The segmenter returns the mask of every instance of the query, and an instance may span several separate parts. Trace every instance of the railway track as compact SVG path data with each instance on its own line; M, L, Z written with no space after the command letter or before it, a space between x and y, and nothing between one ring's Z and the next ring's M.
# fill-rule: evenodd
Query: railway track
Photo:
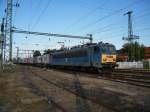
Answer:
M126 72L113 72L109 73L111 74L110 78L116 80L120 80L121 83L122 81L126 83L138 86L146 87L150 88L150 75L146 74L128 72L124 73Z
M63 72L68 72L70 73L75 72L83 76L87 77L100 79L113 81L117 82L124 83L137 86L143 87L150 88L150 74L147 74L150 72L146 73L148 72L141 72L143 73L136 71L135 73L133 70L133 72L130 70L126 70L123 72L118 70L106 72L97 73L95 72L89 72L72 69L55 69Z
M61 88L66 91L70 92L70 93L82 98L86 100L88 100L92 102L97 104L102 105L107 108L111 109L111 110L120 112L122 111L126 111L124 110L131 112L129 111L135 112L133 111L138 112L145 110L144 109L144 107L140 105L135 103L136 104L131 104L133 103L126 101L128 102L124 101L126 102L123 101L123 102L119 100L120 101L115 101L115 103L110 102L112 101L108 102L107 99L108 101L107 96L108 95L102 94L102 96L90 96L92 95L88 94L88 90L84 89L83 92L84 90L84 94L80 92L82 91L78 90L74 89L76 88L72 88L72 86L70 86L58 81L53 81L46 78L36 72L32 70L31 69L32 74L37 77L38 77L44 81L51 85L51 84L57 86L59 88ZM94 75L90 76L92 75L87 75L88 77L99 78L103 78L104 80L104 77L94 77ZM81 75L76 72L72 73L75 75ZM111 94L112 96L112 94L111 92L108 96ZM100 91L103 92L103 91L104 90ZM108 92L105 93L108 94ZM107 80L106 77L105 79ZM120 82L119 80L118 82ZM130 105L132 106L129 106Z
M116 82L124 83L137 86L143 87L150 88L150 81L149 80L137 79L136 79L131 76L132 78L122 76L122 74L118 74L122 77L116 76L118 77L114 76L116 77L112 76L103 76L107 74L99 74L101 75L93 74L88 74L84 75L84 74L81 76L87 76L91 78L95 78L99 79L108 80Z
M49 84L51 85L51 84L59 88L61 88L66 91L72 94L82 98L82 99L90 101L94 103L102 105L107 108L108 108L117 112L119 112L117 109L109 105L104 104L100 101L99 101L95 98L90 98L87 96L83 94L78 91L77 93L77 91L72 89L73 88L67 87L65 87L62 83L58 82L56 82L49 80L45 78L33 71L30 71L37 77L38 77L44 81L45 81Z
M124 83L137 86L143 87L150 88L150 70L138 70L124 69L126 70L122 69L116 69L112 71L98 73L94 71L94 72L92 71L88 72L90 71L86 72L88 71L82 71L78 69L72 69L52 68L53 69L58 70L64 72L71 72L69 73L75 72L83 76L88 76L88 77L101 79L114 81L117 82Z
M147 70L143 69L145 70L141 69L115 69L114 72L118 72L121 73L119 72L124 73L128 73L126 72L131 73L135 73L148 74L150 75L150 69L145 69Z
M70 73L75 72L83 76L87 76L91 78L95 78L107 80L123 83L124 83L137 86L143 87L150 88L150 71L148 70L134 70L128 69L122 70L124 69L118 69L111 71L98 73L94 71L94 72L92 71L88 72L90 71L86 72L88 71L82 71L78 69L72 69L52 68L53 69L58 70L64 72L68 72Z
M24 69L23 70L23 80L27 87L30 88L33 93L39 96L45 97L47 99L47 103L52 105L56 107L56 108L62 112L66 112L66 111L62 106L55 102L53 98L47 94L36 85L34 84L30 78L29 78L27 73L25 72L28 70Z

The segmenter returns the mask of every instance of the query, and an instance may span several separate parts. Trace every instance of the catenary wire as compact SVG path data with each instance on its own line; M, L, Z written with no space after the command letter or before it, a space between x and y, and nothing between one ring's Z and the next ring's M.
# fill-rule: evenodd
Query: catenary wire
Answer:
M104 4L105 6L107 2L108 4L108 0L105 0L101 5L95 8L89 12L85 15L81 17L74 22L72 24L65 28L65 30L67 30L73 27L79 23L93 14L94 14L95 11L102 8L103 6L104 8Z
M141 2L141 0L137 0L124 7L109 14L104 16L101 18L97 19L97 20L87 24L87 25L84 26L79 28L78 30L81 30L79 31L84 30L88 28L89 28L90 25L90 27L103 20L109 19L108 18L113 16L121 12L129 7L130 7L134 5L137 5L135 4Z
M48 8L50 4L53 0L48 0L48 2L39 15L35 23L35 25L34 23L32 27L31 28L32 30L37 26L40 21L42 16L46 11Z

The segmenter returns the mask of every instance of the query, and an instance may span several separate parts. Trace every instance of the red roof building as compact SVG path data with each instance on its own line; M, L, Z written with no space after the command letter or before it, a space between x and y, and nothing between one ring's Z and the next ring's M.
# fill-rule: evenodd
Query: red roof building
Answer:
M124 53L121 52L121 48L120 50L117 50L117 61L120 62L128 61L128 55Z
M128 61L128 56L124 54L118 54L117 57L117 61L120 62Z
M144 53L145 57L145 60L149 60L150 58L150 47L145 47L145 55Z

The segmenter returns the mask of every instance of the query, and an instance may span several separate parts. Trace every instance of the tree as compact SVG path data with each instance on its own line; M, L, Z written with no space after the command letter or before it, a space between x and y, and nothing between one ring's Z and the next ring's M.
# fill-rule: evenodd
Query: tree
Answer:
M33 55L33 57L41 56L41 55L40 51L36 50Z
M58 50L54 49L50 50L51 49L48 49L44 51L44 54L48 54L56 52Z
M140 59L144 59L145 55L144 56L145 52L145 47L142 43L140 51L141 52Z
M44 49L44 54L50 54L51 52L51 50L49 49L45 50Z
M135 42L130 44L128 43L123 45L123 49L122 47L121 52L128 55L129 57L130 62L132 60L138 61L144 59L144 45L141 45L137 42Z

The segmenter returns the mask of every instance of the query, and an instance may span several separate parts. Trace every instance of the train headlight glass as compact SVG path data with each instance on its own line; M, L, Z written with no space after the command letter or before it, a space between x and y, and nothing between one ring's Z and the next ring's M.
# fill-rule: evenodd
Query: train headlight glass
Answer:
M106 58L104 58L103 61L106 61Z
M113 61L116 61L115 57L114 59L113 57Z

